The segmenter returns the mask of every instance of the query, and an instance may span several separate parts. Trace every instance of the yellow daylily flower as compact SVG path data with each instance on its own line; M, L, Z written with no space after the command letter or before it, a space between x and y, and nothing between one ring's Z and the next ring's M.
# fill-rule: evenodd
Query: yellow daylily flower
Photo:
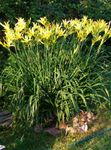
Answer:
M38 19L38 22L45 26L48 26L49 24L49 23L46 17L41 17L39 21Z
M19 32L15 32L15 40L18 40L22 38L22 34Z
M24 19L23 18L19 18L17 19L18 21L15 25L15 29L14 27L15 32L21 32L24 28L25 30L26 24L26 23Z
M77 36L78 38L81 42L85 40L86 39L88 35L86 31L85 30L81 30L77 32Z
M59 37L63 36L64 32L60 25L58 24L56 24L55 27L55 33L57 36L58 37Z
M3 42L0 41L0 45L4 46L3 45Z
M23 39L21 41L26 44L29 45L31 40L31 38L27 35L25 35Z
M50 23L47 19L46 17L40 18L41 19L36 23L33 22L30 26L30 21L24 22L26 21L22 18L19 18L17 19L18 21L15 25L14 29L11 28L9 22L5 22L4 24L0 23L4 28L5 34L4 43L0 42L0 44L8 47L17 43L15 41L23 42L27 44L31 43L32 40L34 44L35 42L45 44L43 45L48 45L56 43L58 41L57 39L62 36L65 38L69 36L70 35L74 35L80 42L85 41L90 33L92 34L92 42L93 46L97 41L104 41L108 38L111 37L111 31L107 23L103 20L94 21L91 19L87 19L89 18L85 16L81 19L73 19L66 21L68 20L63 20L61 24L57 23ZM103 33L102 35L100 34Z
M51 30L44 30L43 33L42 38L48 40L51 36Z
M4 24L0 23L0 25L4 27L5 31L9 31L10 30L10 26L9 22L5 22Z
M28 35L31 39L32 36L34 36L35 32L33 27L31 29L30 27L28 31Z
M82 29L82 24L80 22L78 25L78 22L75 26L75 28L78 32L79 31Z
M97 42L101 40L103 38L100 36L96 36L94 37L93 37L92 41L92 45L93 45Z
M67 28L69 24L67 20L63 20L63 25L66 29Z
M81 20L84 25L88 23L88 17L86 16L84 16Z

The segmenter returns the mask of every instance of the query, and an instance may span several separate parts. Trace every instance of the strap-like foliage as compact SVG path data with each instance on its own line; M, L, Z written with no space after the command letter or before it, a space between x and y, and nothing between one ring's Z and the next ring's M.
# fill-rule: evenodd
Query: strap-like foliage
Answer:
M19 18L13 29L11 28L9 22L1 24L4 28L5 36L4 41L0 42L3 46L9 49L10 55L7 65L2 74L3 82L3 86L8 98L10 102L11 109L14 113L16 117L23 121L24 120L32 123L36 120L40 122L44 122L48 119L54 117L59 121L69 120L72 115L80 109L92 109L105 101L108 103L109 95L107 88L105 77L108 71L105 67L106 67L106 61L108 67L109 63L107 59L108 55L103 47L103 43L109 38L111 37L111 31L108 24L103 20L94 21L84 16L81 20L77 19L68 21L64 19L61 24L55 23L50 23L46 18L42 18L35 23L31 23L31 21L25 22L23 18ZM10 51L13 46L15 48L14 52Z

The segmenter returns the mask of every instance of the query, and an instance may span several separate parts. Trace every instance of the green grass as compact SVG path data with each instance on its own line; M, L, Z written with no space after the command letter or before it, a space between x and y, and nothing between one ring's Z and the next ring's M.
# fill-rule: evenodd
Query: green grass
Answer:
M34 133L30 133L20 138L20 136L11 134L11 131L5 131L0 134L0 144L4 144L6 146L7 150L60 150L58 149L65 150L69 150L67 144L71 143L74 139L71 137L64 138L60 137L61 138L55 139L54 137L47 135L49 134L42 133L39 135L35 135ZM106 135L102 137L92 139L91 141L86 143L82 145L77 147L73 147L73 149L78 150L110 150L111 148L111 133L110 135ZM64 142L65 140L67 140L69 141L64 144Z
M13 135L13 132L11 131L4 131L4 133L3 131L1 135L0 133L0 143L5 145L6 146L8 150L16 150L14 149L19 150L44 150L49 148L52 147L53 144L55 140L55 138L44 133L42 133L38 135L37 135L32 132L32 133L30 132L24 135L22 135L22 133L19 135Z
M92 140L88 143L83 146L82 146L77 149L84 150L110 150L111 148L111 135L105 135L104 137L100 138L96 138Z
M6 146L7 150L60 150L58 149L65 150L70 150L69 146L71 144L87 136L88 135L90 135L95 131L93 130L98 131L99 129L106 128L111 128L111 112L109 111L104 110L100 112L99 112L97 121L96 121L94 125L88 132L84 134L80 134L72 136L71 135L65 136L61 135L61 136L56 138L46 133L35 134L31 128L27 133L26 131L25 135L22 131L17 132L13 132L13 129L2 130L0 133L0 144L2 144ZM71 150L110 150L111 148L111 132L108 132L98 137L95 137L87 142L85 142L76 147L74 146Z

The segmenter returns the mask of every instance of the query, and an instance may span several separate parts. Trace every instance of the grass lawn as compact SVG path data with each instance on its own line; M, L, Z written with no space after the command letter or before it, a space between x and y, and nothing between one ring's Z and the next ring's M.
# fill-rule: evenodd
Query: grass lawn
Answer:
M11 129L4 130L0 131L0 144L2 144L6 146L7 150L111 150L111 130L110 132L106 132L105 134L98 137L95 136L94 138L89 140L89 141L83 143L78 146L72 146L71 149L69 145L87 136L92 134L92 133L101 129L111 128L111 112L109 111L103 110L105 111L101 111L98 115L98 118L94 125L88 132L84 134L80 134L71 136L72 135L65 136L61 135L60 137L56 138L46 133L35 134L32 130L24 134L23 134L21 130L19 133L14 134L13 130Z

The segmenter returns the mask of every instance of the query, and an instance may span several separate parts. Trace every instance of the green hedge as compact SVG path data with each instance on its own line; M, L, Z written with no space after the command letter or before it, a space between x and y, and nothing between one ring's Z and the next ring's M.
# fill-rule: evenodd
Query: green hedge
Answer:
M69 0L71 1L65 0L24 0L2 0L4 1L0 1L0 11L1 19L4 20L8 19L13 21L16 17L33 18L31 19L36 20L41 17L45 16L51 20L53 20L60 21L61 19L68 18L68 19L78 17L76 18L81 17L85 15L89 16L89 18L98 19L100 18L109 21L111 17L111 1L109 0Z

